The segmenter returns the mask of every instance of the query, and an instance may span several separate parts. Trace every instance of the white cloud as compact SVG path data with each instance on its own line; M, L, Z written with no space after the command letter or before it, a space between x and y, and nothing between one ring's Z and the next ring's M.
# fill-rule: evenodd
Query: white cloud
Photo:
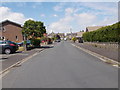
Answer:
M84 29L88 26L101 26L110 25L117 22L117 20L118 22L117 17L118 19L117 14L118 16L117 11L117 3L90 3L78 3L77 9L75 5L74 5L71 7L66 8L65 11L65 16L57 21L58 22L54 22L50 25L49 30L51 30L55 32L69 32L69 30L72 26L73 29L73 33L74 32L82 30L86 30ZM84 11L85 8L88 11ZM58 10L59 11L62 9ZM79 5L79 9L78 7Z
M119 0L12 0L12 2L119 2ZM11 0L5 0L2 2L11 2Z
M80 25L81 28L83 28L89 25L97 24L96 23L96 19L98 18L94 15L89 13L81 13L79 14L74 14L75 21L77 21L78 25Z
M73 8L66 8L65 11L67 13L73 13Z
M107 25L111 25L117 22L119 20L117 18L111 17L107 17L102 20L99 20L97 23L97 25L104 25L102 26Z
M58 17L58 15L56 14L52 15L55 17Z
M45 14L41 14L40 17L45 17Z
M49 26L49 30L52 30L54 32L66 32L64 33L69 32L70 28L74 28L74 26L75 24L80 27L82 28L87 26L88 25L92 23L96 20L96 16L89 13L81 13L77 14L76 11L76 9L72 8L66 8L65 11L65 17L64 17L60 19L58 20L60 21L54 22Z
M110 15L115 15L118 11L118 3L116 2L101 2L97 3L93 2L91 3L81 3L81 5L79 4L77 5L83 6L94 10L92 11L93 10L89 11L94 13L95 12L98 12L94 14Z
M18 2L16 3L18 7L22 7L26 6L26 2Z
M56 11L62 11L63 7L66 3L61 2L61 3L58 4L54 7L52 8Z
M71 15L74 11L74 9L72 8L66 8L65 11L65 15L67 16Z
M34 9L39 7L40 8L41 8L42 2L34 2L32 6L33 9L34 7Z
M56 11L60 11L61 9L61 7L59 6L55 6L54 9Z
M24 14L16 12L12 12L10 8L6 7L0 7L0 12L1 10L0 14L1 18L0 16L0 21L3 21L8 19L9 20L22 24L27 20L29 19L25 17Z
M50 30L54 32L66 32L70 27L70 22L74 19L71 17L65 17L63 18L58 21L51 24L50 25L48 30Z

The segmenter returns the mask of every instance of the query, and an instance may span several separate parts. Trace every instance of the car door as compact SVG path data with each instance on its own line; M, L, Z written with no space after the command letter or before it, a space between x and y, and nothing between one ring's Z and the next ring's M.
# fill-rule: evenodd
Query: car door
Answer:
M0 53L2 53L2 42L0 42Z
M0 41L0 53L2 53L4 49L5 44L6 45L4 41Z

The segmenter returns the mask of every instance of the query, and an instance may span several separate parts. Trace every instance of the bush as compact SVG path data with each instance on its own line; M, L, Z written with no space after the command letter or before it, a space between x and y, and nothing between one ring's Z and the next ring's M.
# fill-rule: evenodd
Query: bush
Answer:
M74 42L78 39L75 37L73 37L72 40Z
M41 41L47 41L47 37L41 37Z
M40 46L41 41L39 40L41 39L32 39L31 42L35 47L38 46Z
M48 44L52 44L52 39L51 38L47 38L47 42Z
M84 33L83 36L84 41L92 42L96 41L94 42L119 42L120 40L120 29L119 31L120 27L120 22L117 23L109 26L107 26L103 27L95 31L89 32Z

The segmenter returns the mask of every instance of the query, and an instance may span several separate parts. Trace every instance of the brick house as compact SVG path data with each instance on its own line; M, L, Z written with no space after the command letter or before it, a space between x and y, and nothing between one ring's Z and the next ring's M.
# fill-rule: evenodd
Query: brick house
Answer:
M22 28L20 24L7 20L6 20L0 23L0 39L4 40L8 40L18 43L18 42L22 42L23 40L23 36L21 30L22 32Z

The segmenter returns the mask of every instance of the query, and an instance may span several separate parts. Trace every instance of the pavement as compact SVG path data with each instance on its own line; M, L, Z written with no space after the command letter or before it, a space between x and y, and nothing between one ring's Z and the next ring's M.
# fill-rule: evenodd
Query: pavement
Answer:
M49 44L51 45L43 45L39 48L37 48L27 51L18 51L15 53L7 55L5 54L0 54L0 72L1 72L12 66L12 67L16 64L20 62L28 57L32 56L33 55L38 52L41 52L43 50L54 46L54 44Z
M83 43L72 43L78 46L86 49L101 55L111 59L115 61L119 62L118 57L118 50L114 49L109 49L97 47Z
M35 56L26 61L27 62L22 63L20 67L16 67L9 70L7 74L3 75L2 80L2 84L3 88L118 88L118 68L112 66L101 61L97 58L71 45L71 43L67 42L59 42L61 43L57 43L54 47L47 49L46 49L39 53Z
M34 50L23 52L16 52L15 54L7 55L2 55L1 62L2 62L1 66L2 64L2 71L3 71L12 65L30 56L36 53L37 52L39 51L35 49ZM39 49L40 52L42 49Z

